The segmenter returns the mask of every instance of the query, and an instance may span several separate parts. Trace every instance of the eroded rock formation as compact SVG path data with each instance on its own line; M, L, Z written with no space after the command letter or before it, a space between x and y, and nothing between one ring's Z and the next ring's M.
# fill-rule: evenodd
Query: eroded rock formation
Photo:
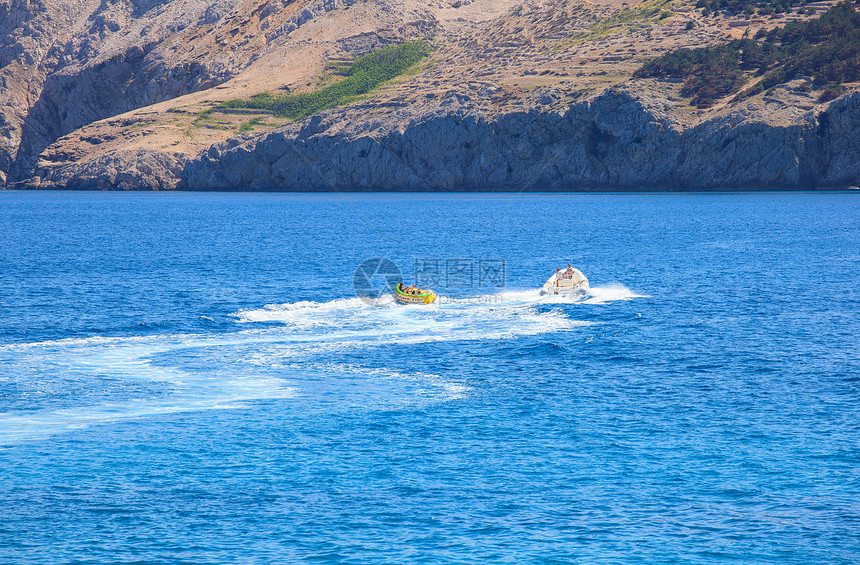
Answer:
M625 190L803 188L840 187L860 179L860 92L841 98L820 114L808 113L795 124L784 126L761 123L755 114L739 113L709 121L688 129L679 128L666 113L655 110L627 92L608 92L589 102L578 103L562 114L535 112L502 114L489 119L471 114L462 107L415 121L401 130L328 132L343 116L333 112L247 141L233 140L215 145L185 166L179 188L206 190L429 190Z

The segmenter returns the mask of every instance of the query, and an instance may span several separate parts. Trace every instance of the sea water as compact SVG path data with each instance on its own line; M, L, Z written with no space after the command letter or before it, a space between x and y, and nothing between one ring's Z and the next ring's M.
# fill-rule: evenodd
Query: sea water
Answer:
M34 193L0 193L0 563L860 563L860 198L853 194L370 195ZM355 290L366 260L394 265L405 282L422 282L440 294L434 305L405 308L385 299L386 277L370 272L374 300ZM556 269L571 264L587 275L592 289L584 298L540 296L538 289Z

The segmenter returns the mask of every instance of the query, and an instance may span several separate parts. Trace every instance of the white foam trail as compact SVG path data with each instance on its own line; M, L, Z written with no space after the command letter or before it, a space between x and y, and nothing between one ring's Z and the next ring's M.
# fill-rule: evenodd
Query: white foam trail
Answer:
M418 371L414 372L406 372L385 368L368 368L353 364L345 363L320 363L303 366L305 369L312 368L318 372L343 378L356 378L373 381L376 387L383 387L388 393L394 385L405 389L410 396L419 396L430 402L449 401L464 398L472 388L468 386L440 375ZM385 404L385 400L378 396L372 401L376 405ZM360 401L366 403L368 399L361 397ZM386 395L388 402L392 400L390 396Z
M465 298L450 298L443 296L439 297L443 304L447 301L456 304L475 305L479 306L492 305L507 305L511 306L522 305L549 304L573 304L578 303L596 305L639 298L645 298L649 296L639 294L620 283L611 283L604 285L591 287L585 295L570 294L566 295L540 294L540 289L513 290L505 291L495 294Z
M295 397L297 392L295 388L285 388L278 383L269 387L261 386L260 382L249 386L246 382L241 388L227 391L223 394L200 398L193 397L187 398L180 397L160 402L141 400L128 401L121 403L105 403L97 405L57 410L42 410L23 414L17 413L0 413L0 445L16 444L25 441L47 437L58 433L82 429L93 425L174 413L221 409L236 409L244 407L241 402L251 400Z
M276 305L272 304L256 310L244 310L237 313L240 323L265 322L278 322L284 324L287 334L274 332L287 341L318 340L328 342L336 340L340 345L346 341L363 340L369 343L394 337L414 343L429 341L444 341L503 338L520 335L531 335L573 328L586 324L571 319L559 312L538 312L532 308L539 303L539 291L527 290L463 298L440 296L436 303L418 308L398 305L371 306L358 299L341 299L328 302L301 302Z
M591 304L593 305L604 304L617 301L623 301L638 298L647 298L647 295L641 295L634 292L622 284L618 283L609 283L611 284L601 286L591 287L583 302L585 304Z
M454 297L443 295L439 296L436 303L443 307L448 305L457 306L469 306L473 307L509 305L510 306L529 306L539 302L541 297L539 289L523 289L519 290L507 290L489 294L478 295L466 297Z
M599 304L641 297L622 285L595 286L583 299L540 295L538 289L510 290L465 299L441 296L435 304L419 307L369 305L357 298L345 298L324 302L302 301L239 311L234 316L243 329L219 335L183 334L121 338L102 337L76 338L20 344L0 345L0 381L17 380L57 407L38 410L17 410L0 413L0 442L16 442L97 424L169 413L239 407L244 401L306 396L328 402L342 397L354 399L356 404L402 402L411 397L427 402L457 399L469 394L469 387L448 376L320 362L346 350L438 342L511 339L520 336L569 331L591 323L570 318L571 310L560 307L566 303ZM74 405L77 387L106 388L104 395L92 394L93 405ZM125 398L127 389L110 390L111 382L132 383L137 398ZM253 327L260 322L280 324L272 327ZM560 308L538 307L558 303Z
M167 339L159 337L74 340L65 340L26 345L23 349L0 351L0 359L5 371L10 371L8 380L17 381L20 391L30 391L42 396L68 398L71 389L85 396L80 401L87 402L85 391L88 387L109 390L111 383L141 382L145 385L134 385L134 398L64 408L0 413L0 444L16 443L89 426L95 424L162 414L203 410L235 408L243 401L294 397L296 390L285 385L284 380L254 373L239 375L217 371L195 372L154 363L153 359L162 354L183 349L182 339L172 335ZM192 337L186 344L190 350L212 341ZM144 383L161 383L154 390Z
M338 299L327 302L301 301L296 303L274 304L267 305L260 309L242 310L234 314L240 323L269 322L279 322L293 325L300 328L311 328L321 326L339 327L335 324L338 312L370 309L375 307L367 304L357 297L348 299Z
M62 348L80 346L91 346L136 343L134 342L147 343L152 339L148 336L134 337L109 337L96 336L85 338L66 338L62 339L23 343L0 344L0 351L11 351L24 350L34 348L42 348L51 347ZM170 338L170 335L166 335L162 338Z
M606 285L592 286L585 295L571 294L555 295L551 294L541 295L539 290L506 291L498 294L505 302L543 304L579 304L598 305L618 301L648 297L635 293L621 283L611 283Z

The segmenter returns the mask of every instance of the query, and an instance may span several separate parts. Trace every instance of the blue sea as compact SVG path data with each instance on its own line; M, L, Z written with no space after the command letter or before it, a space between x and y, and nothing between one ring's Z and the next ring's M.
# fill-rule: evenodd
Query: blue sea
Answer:
M3 192L0 203L0 563L155 563L584 564L717 563L860 564L860 195L851 193L347 195ZM569 263L587 275L592 288L584 297L546 297L537 292L548 276ZM439 299L430 306L397 306L385 291L396 277L436 289Z

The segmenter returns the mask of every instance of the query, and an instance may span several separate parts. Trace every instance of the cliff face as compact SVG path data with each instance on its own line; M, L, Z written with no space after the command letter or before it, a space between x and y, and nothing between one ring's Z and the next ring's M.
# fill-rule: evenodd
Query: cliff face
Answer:
M219 86L249 68L259 76L285 66L298 69L291 78L303 81L318 75L326 57L297 32L301 28L313 28L333 10L343 11L356 3L367 4L371 17L381 10L391 11L390 18L375 17L376 24L409 23L422 20L410 8L398 12L393 9L398 2L347 0L57 0L0 0L0 182L27 181L47 148L57 140L101 120ZM154 147L131 151L120 145L109 158L96 149L77 156L117 162L134 154L150 158L155 151L165 153L160 162L178 151ZM350 26L343 26L342 33L320 35L320 44L351 36ZM281 86L284 82L259 80L259 90ZM83 163L79 157L76 164L90 171L96 163ZM169 175L158 186L176 184ZM396 29L390 33L392 41L400 38ZM70 156L68 146L59 152ZM364 32L367 26L355 26Z
M341 116L317 117L250 140L235 140L215 145L185 166L179 188L209 190L430 190L537 190L690 189L817 188L846 186L860 178L860 92L841 98L819 115L810 113L793 125L775 126L756 121L754 116L739 114L709 121L688 129L679 128L667 114L624 92L608 92L589 102L578 103L562 114L533 112L507 114L488 119L471 114L463 106L411 123L400 130L329 133Z
M4 175L27 176L40 152L59 137L94 121L215 84L228 78L237 67L219 67L216 61L189 59L192 46L180 42L187 29L204 25L208 13L231 10L237 3L231 0L210 3L191 0L166 4L142 0L84 1L42 0L8 0L0 6L0 77L5 87L0 92L0 170Z
M0 0L0 186L24 188L155 190L594 190L637 189L836 188L860 182L859 87L831 103L820 103L812 82L801 78L740 101L728 97L706 111L691 107L675 82L632 78L633 71L657 54L677 48L707 45L814 14L775 16L746 28L722 16L703 18L691 0L672 0L655 11L652 3L617 0L182 0ZM416 38L433 41L433 53L419 68L360 101L295 123L274 117L211 112L220 101L281 89L308 92L333 79L331 68L380 46ZM821 10L835 0L819 0Z

